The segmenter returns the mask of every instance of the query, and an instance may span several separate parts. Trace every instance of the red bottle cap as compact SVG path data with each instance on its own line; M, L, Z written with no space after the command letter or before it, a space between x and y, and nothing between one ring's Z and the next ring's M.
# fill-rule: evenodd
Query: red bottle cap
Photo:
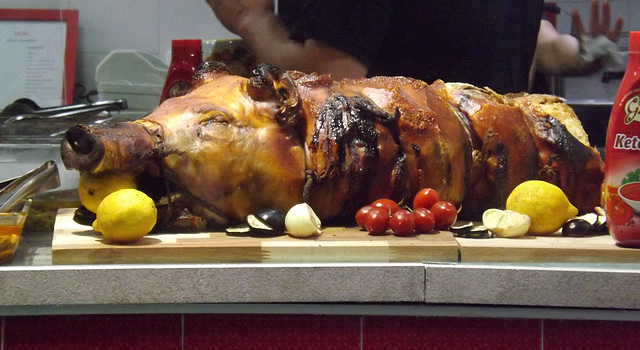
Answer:
M187 50L197 50L201 49L201 40L199 39L175 39L177 40L172 40L172 48L183 48Z
M180 57L180 59L184 59L187 57L192 57L201 60L202 52L202 43L200 39L179 39L175 40L172 40L172 57Z
M629 35L629 52L640 52L640 31L631 31Z

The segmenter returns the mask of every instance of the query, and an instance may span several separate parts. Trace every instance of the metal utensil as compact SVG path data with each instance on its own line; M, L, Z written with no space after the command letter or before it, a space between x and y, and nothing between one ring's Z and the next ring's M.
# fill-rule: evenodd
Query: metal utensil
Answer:
M0 212L8 212L20 206L29 198L35 194L59 187L60 185L60 179L56 162L49 160L39 167L17 178L0 190Z
M77 124L95 124L114 121L118 116L117 111L128 108L126 100L101 101L93 103L46 108L32 107L33 103L25 102L21 99L6 108L0 114L0 142L7 143L42 142L56 142L66 131L71 126Z
M31 99L19 99L7 106L0 112L0 117L7 118L22 115L40 115L47 116L63 114L64 116L74 112L81 113L104 110L112 111L126 109L128 108L127 101L123 99L102 101L90 103L58 106L41 108L34 102Z

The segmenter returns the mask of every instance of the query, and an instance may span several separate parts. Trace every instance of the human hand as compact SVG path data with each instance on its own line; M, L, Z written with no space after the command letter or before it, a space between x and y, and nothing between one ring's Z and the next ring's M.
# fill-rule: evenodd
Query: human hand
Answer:
M589 27L589 32L586 31L582 22L579 12L574 9L572 13L572 21L575 36L580 39L585 35L590 37L595 38L601 35L614 42L618 39L623 25L623 19L619 17L615 22L614 28L610 28L611 15L610 12L610 6L608 1L604 1L602 5L602 19L600 18L599 1L593 0L591 4Z
M274 0L206 0L206 1L222 24L231 32L238 34L242 25L249 21L252 16L260 15L262 13L273 13L274 9Z

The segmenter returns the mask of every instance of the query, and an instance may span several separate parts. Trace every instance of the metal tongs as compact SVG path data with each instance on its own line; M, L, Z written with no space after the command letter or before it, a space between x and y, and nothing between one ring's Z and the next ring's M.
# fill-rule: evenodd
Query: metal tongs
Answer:
M58 169L56 164L53 160L49 160L39 167L19 177L5 181L0 183L0 212L8 212L20 206L29 198L38 193L59 187L60 185L60 179Z
M117 100L101 101L90 103L41 108L32 100L25 98L21 98L6 106L0 113L0 119L5 119L4 122L8 122L16 118L23 119L27 118L48 117L60 118L78 114L93 113L103 111L116 111L128 108L126 100Z
M24 98L15 101L0 111L0 142L17 142L22 143L26 141L57 141L67 131L70 126L77 124L100 124L114 121L118 114L113 114L112 111L119 111L127 108L127 100L120 100L100 101L91 103L53 107L41 108L32 100Z

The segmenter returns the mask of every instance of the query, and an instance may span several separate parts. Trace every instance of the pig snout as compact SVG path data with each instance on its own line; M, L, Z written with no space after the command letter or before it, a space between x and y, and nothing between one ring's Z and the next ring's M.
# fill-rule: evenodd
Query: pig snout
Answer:
M151 160L155 143L151 136L144 127L136 123L127 122L109 126L97 126L77 125L68 129L62 141L61 148L61 157L66 168L85 172L98 173L108 171L137 171L143 169Z

